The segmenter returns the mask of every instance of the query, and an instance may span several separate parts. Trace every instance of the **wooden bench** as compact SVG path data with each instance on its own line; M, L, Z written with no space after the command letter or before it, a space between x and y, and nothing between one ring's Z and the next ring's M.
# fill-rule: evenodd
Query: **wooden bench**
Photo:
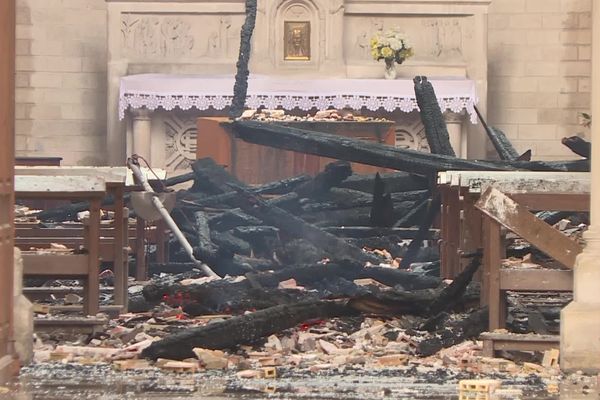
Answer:
M15 198L30 199L59 199L89 201L90 205L89 222L84 226L87 232L84 244L87 254L60 254L29 252L23 252L24 276L36 276L59 279L77 279L83 281L84 291L84 300L83 311L89 315L96 315L99 310L99 267L100 203L106 192L106 185L103 179L89 176L56 176L16 175L15 180Z

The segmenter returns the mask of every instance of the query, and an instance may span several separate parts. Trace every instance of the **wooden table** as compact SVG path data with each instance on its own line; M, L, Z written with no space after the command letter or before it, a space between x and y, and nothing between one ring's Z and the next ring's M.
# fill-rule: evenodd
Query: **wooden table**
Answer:
M250 184L260 184L303 174L314 175L323 170L325 165L335 160L312 155L272 148L248 143L234 137L227 127L229 119L222 117L207 117L198 119L197 158L212 157L216 163L225 167L240 180ZM395 147L395 137L394 122L357 122L351 121L329 122L303 122L272 122L278 125L283 125L301 129L330 133L362 140L374 141ZM360 174L368 174L378 172L386 172L386 169L352 162L353 171Z
M99 267L100 203L106 192L106 185L104 179L87 176L62 176L23 175L15 177L15 197L26 199L60 199L84 201L90 201L90 213L88 222L86 226L87 231L85 247L88 254L38 254L34 252L23 252L24 275L51 277L58 279L80 279L84 281L84 313L95 316L99 310Z

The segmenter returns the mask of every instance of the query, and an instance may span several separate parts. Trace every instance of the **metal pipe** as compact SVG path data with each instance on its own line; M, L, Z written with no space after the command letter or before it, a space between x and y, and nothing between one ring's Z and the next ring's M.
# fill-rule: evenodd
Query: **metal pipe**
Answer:
M220 278L208 265L196 259L193 253L193 248L187 240L172 218L170 214L164 206L160 199L155 195L152 199L152 203L167 224L194 264L203 271L206 275L211 277ZM141 184L146 192L156 193L149 184L136 161L135 162L135 157L127 159L127 165L132 171L134 175Z

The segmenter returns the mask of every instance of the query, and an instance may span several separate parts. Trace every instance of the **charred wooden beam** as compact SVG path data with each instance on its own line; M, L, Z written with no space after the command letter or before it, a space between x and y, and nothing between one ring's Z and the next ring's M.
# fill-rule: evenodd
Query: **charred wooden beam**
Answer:
M458 159L454 157L402 149L382 144L324 133L303 130L254 121L237 121L232 123L233 130L237 136L246 141L251 143L343 160L399 170L427 176L446 170L512 170L516 169L508 165L495 164L484 161Z
M426 238L429 230L440 211L441 205L441 197L438 192L433 198L430 204L424 219L421 223L417 235L409 245L406 253L400 264L401 268L408 268L412 262L414 262L415 255L418 253L418 249L420 248L422 243Z
M424 192L421 196L421 198L416 201L414 207L393 225L395 227L401 228L415 226L422 218L425 214L428 208L431 201L429 196L429 192Z
M316 197L329 191L334 186L338 185L352 174L352 169L350 163L346 161L336 161L338 162L333 162L326 165L323 171L318 174L311 180L299 186L294 190L299 196L306 197Z
M446 321L441 329L433 332L430 337L418 343L417 348L417 354L424 356L429 356L435 354L441 349L450 347L469 339L477 338L481 333L486 331L488 327L488 313L487 308L481 308L471 313L463 315L462 318Z
M294 327L305 321L318 318L328 318L357 315L357 312L346 306L344 302L322 301L311 301L294 304L277 306L234 318L209 324L201 327L189 329L169 336L152 344L142 352L142 357L153 359L164 358L181 360L187 358L194 357L193 348L220 349L232 348L245 344L252 344L263 338L275 333Z
M207 217L204 212L199 211L194 213L195 221L195 234L197 238L196 245L194 250L198 255L198 259L209 260L213 260L217 257L218 247L214 245L211 239L211 235Z
M449 136L444 118L441 110L433 87L425 76L418 76L413 79L415 94L422 122L424 126L426 136L431 152L437 154L441 154L451 156L456 156L455 152L450 143Z
M589 159L591 156L591 143L582 138L575 136L567 137L562 139L561 143L567 147L576 154Z
M195 161L191 166L195 176L194 179L194 184L190 190L193 192L201 192L216 195L233 191L227 184L232 184L240 186L246 186L230 174L221 166L216 164L212 158L203 158Z
M199 208L208 207L220 206L224 205L235 206L235 202L238 198L238 194L234 191L229 191L226 193L207 196L201 194L188 192L181 196L182 200L186 200L186 205L191 208L195 207ZM296 187L314 179L307 175L301 175L295 177L283 179L248 189L255 194L276 195L283 195L292 192Z
M245 6L246 18L241 30L241 38L239 51L239 55L237 63L237 71L233 91L234 95L230 109L229 115L232 119L237 118L242 115L245 104L247 93L249 69L249 62L251 54L251 40L255 25L257 10L257 0L245 0Z
M369 262L378 264L379 260L375 256L364 253L361 249L355 247L334 235L328 233L313 225L308 223L278 207L269 204L241 187L236 187L237 192L242 194L246 200L246 204L241 207L244 211L260 219L270 225L275 226L291 235L309 240L310 242L323 249L335 259L345 259L349 257L355 260L363 262Z
M500 158L500 159L505 160L516 160L520 159L520 156L506 136L504 132L499 129L493 127L489 127L479 110L475 106L475 110L480 121L482 125Z
M375 177L372 206L370 212L370 222L373 227L391 227L396 220L394 217L394 203L391 197L390 193L386 193L385 185L378 172Z
M327 227L322 229L339 237L356 238L363 238L387 236L394 235L401 239L411 239L415 238L419 228L382 228L363 226L341 226L337 227ZM439 230L430 228L427 239L436 240L439 238Z
M392 172L390 173L381 173L380 176L386 186L387 192L391 193L417 191L428 189L428 181L421 176L409 174L405 172ZM344 188L351 189L368 193L373 193L374 187L374 175L360 175L354 174L338 185L339 188Z
M401 270L382 267L365 267L353 262L325 264L299 265L282 269L272 272L266 272L254 274L252 279L264 289L275 289L281 281L295 279L299 285L310 288L318 286L322 281L340 279L351 280L369 278L391 287L398 287L404 290L423 290L437 287L442 280L438 277L433 277ZM199 302L206 308L206 312L222 312L224 307L229 307L233 313L245 310L239 307L256 308L261 308L257 298L249 291L253 288L246 280L238 282L215 281L200 285L180 285L169 278L162 280L157 280L146 285L143 290L144 297L149 301L159 301L166 296L172 296L179 293Z

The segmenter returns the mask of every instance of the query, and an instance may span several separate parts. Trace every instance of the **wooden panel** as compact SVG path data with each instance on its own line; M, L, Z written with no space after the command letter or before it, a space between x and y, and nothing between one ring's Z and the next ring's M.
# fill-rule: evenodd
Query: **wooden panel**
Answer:
M0 146L0 288L0 384L9 379L12 363L12 347L10 343L12 335L13 315L13 227L13 203L14 133L14 101L15 19L15 0L1 0L0 5Z
M71 276L86 277L88 273L88 255L66 255L44 254L39 254L23 252L24 274L32 276L62 276L60 277Z
M500 290L528 291L573 291L573 275L572 271L543 269L539 270L529 269L500 269Z
M517 203L512 199L493 187L489 187L482 195L476 204L478 209L556 260L568 267L573 268L576 256L582 251L583 247L546 223L536 217L524 207Z
M264 183L297 175L304 174L314 175L323 170L325 165L336 160L252 144L234 138L227 128L227 118L214 117L198 118L197 125L198 129L197 158L211 157L218 164L223 166L240 180L252 184ZM344 136L373 141L390 145L395 145L395 135L393 129L393 123L369 122L295 122L291 123L277 123L281 125L290 125L298 128L332 133ZM388 171L381 168L356 163L352 163L352 167L355 172L363 174Z

